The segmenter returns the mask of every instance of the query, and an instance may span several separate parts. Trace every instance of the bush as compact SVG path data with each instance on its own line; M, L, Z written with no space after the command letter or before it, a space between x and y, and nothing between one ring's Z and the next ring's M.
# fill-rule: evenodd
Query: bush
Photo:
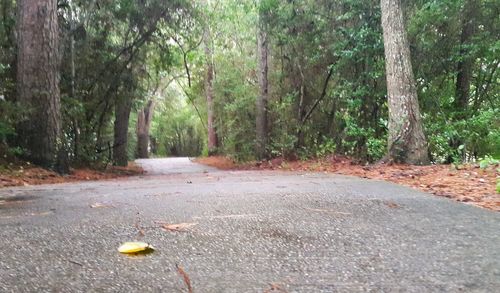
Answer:
M15 129L15 125L23 121L24 117L26 117L27 110L22 109L17 105L11 102L1 99L0 100L0 141L5 142L11 137L16 136Z
M454 121L449 121L441 115L426 123L427 136L429 141L429 149L434 160L441 163L447 161L451 158L455 162L474 161L481 157L490 156L496 157L500 156L500 110L494 109L487 109L479 112L466 120ZM454 146L454 142L460 142L460 145Z

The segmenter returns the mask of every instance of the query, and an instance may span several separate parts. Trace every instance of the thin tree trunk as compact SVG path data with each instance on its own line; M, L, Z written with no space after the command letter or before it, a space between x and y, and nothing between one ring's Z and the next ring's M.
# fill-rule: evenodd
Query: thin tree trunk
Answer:
M138 158L149 158L148 152L149 144L149 132L154 110L154 104L153 100L149 100L143 109L139 110L137 121L137 154Z
M128 166L128 154L127 150L128 142L128 136L129 120L131 109L131 102L130 98L124 98L118 99L115 103L115 111L114 134L113 157L113 161L114 165L121 166Z
M257 38L258 47L259 69L258 80L260 93L256 101L256 145L257 157L261 159L265 158L267 154L266 149L268 142L268 129L267 114L268 92L268 40L267 33L260 27Z
M300 94L298 108L297 118L298 122L297 137L297 141L295 146L296 150L304 146L305 142L303 127L304 127L303 120L306 114L305 106L306 92L305 81L305 77L302 68L302 66L298 62L298 67L300 75Z
M75 83L76 74L75 65L75 35L76 31L75 20L75 14L73 6L75 4L71 3L69 4L70 12L70 58L71 80L71 95L74 100L76 98Z
M0 22L3 27L4 35L5 39L2 43L0 48L6 52L14 47L15 49L16 41L15 35L16 31L16 27L11 20L11 18L15 17L15 7L13 7L13 1L9 0L2 0L1 5L1 10L2 16ZM17 70L17 63L15 54L0 54L3 57L0 61L5 64L9 64L8 68L4 68L5 76L13 79L15 85L15 77ZM7 86L3 85L4 91L4 97L7 101L16 102L16 88L11 86Z
M27 120L20 125L19 134L21 144L26 150L25 156L33 162L42 166L52 168L56 167L59 150L62 146L60 141L61 129L61 119L59 81L59 44L57 16L57 0L18 0L18 25L17 88L18 102L26 109L30 110Z
M2 46L5 50L9 45L13 45L14 41L13 40L13 36L11 22L9 21L11 16L14 12L12 7L13 1L11 0L2 0L0 3L2 17L1 24L3 27L4 32L5 36L7 42L2 44Z
M211 155L216 154L218 145L218 140L215 126L214 101L213 103L214 95L213 89L214 69L213 58L211 33L208 23L205 28L203 39L205 49L206 65L205 93L206 97L207 105L207 116L208 144L208 154Z
M382 21L385 55L389 118L388 155L388 159L398 162L413 164L425 164L429 163L427 142L423 131L416 89L410 57L410 52L404 26L403 13L400 0L381 0Z
M73 7L74 3L70 3L70 54L71 83L71 99L77 99L76 94L76 80L75 57L75 33L76 29L75 22L75 12ZM74 146L73 150L74 154L74 159L78 161L80 150L80 129L78 120L76 117L72 117L73 130L74 140L73 144Z
M470 86L474 61L473 58L466 48L469 44L474 33L474 15L477 8L477 3L473 0L466 0L463 12L462 29L460 39L460 54L461 58L457 65L456 91L455 108L459 111L466 111L468 105L469 99Z
M477 9L477 1L473 0L466 0L463 9L462 28L460 38L460 58L461 58L457 64L457 71L455 93L455 99L453 105L457 115L453 118L457 120L462 120L467 118L467 113L469 106L470 86L472 78L474 59L467 47L470 43L474 33L474 29L475 13ZM452 149L458 151L459 146L463 144L463 140L459 137L451 137L449 144ZM466 152L465 149L459 153L464 161L465 159ZM454 161L454 156L450 155L446 161L450 163Z

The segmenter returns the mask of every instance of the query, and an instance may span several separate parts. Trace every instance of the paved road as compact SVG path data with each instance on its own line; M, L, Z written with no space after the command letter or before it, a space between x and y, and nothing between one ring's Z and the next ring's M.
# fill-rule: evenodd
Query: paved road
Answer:
M183 267L191 282L194 292L494 292L500 288L500 214L429 195L389 183L320 173L240 172L218 171L193 164L187 158L139 161L152 175L109 181L79 183L0 189L0 292L188 292L175 264ZM121 242L140 239L155 245L156 251L152 254L129 257L115 251ZM169 232L159 228L157 222L178 223L198 223L189 233Z

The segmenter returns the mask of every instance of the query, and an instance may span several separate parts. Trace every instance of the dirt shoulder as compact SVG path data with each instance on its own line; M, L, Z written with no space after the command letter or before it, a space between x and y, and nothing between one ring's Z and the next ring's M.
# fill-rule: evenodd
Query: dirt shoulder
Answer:
M123 167L111 166L102 170L98 170L87 168L83 168L71 169L71 174L62 176L55 172L38 167L25 163L21 165L0 165L0 187L19 186L60 183L93 180L102 180L143 174L144 172L141 167L133 163L129 163L128 167Z
M407 165L391 164L360 165L347 158L335 156L325 158L303 161L286 161L280 158L266 161L237 164L227 157L218 157L198 158L195 162L226 170L278 170L323 172L355 176L372 179L385 180L411 187L439 196L447 197L465 203L500 212L500 195L496 191L496 182L500 177L499 166L492 166L482 169L475 165L465 165L458 168L452 165L411 166Z

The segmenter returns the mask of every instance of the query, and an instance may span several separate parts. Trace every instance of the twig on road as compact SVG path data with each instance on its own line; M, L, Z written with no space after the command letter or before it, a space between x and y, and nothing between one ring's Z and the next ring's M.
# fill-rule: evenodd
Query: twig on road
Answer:
M72 260L68 259L68 263L69 262L76 265L81 266L82 266L84 265L80 263Z
M192 288L190 279L188 275L180 265L176 264L176 266L178 273L182 276L184 283L185 283L188 290L188 293L193 293L193 289Z

